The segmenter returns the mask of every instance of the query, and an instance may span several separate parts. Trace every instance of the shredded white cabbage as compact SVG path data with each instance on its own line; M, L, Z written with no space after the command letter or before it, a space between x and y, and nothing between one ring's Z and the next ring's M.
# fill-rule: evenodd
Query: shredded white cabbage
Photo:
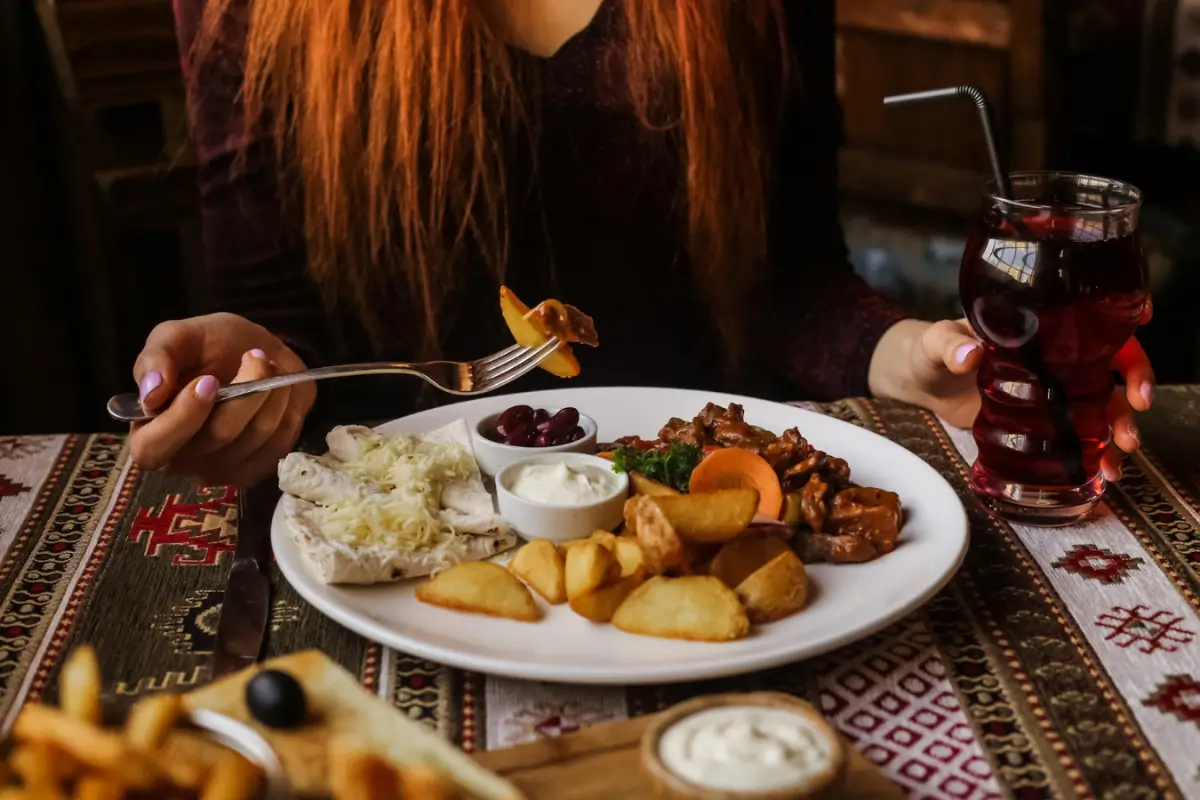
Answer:
M442 490L449 481L469 479L478 474L478 468L469 450L457 442L429 442L401 434L389 438L373 432L356 439L357 452L354 458L337 467L363 481L378 485L382 491L359 497L345 497L332 504L321 506L318 513L322 531L332 539L354 546L380 545L402 552L453 545L457 537L452 527L439 518Z

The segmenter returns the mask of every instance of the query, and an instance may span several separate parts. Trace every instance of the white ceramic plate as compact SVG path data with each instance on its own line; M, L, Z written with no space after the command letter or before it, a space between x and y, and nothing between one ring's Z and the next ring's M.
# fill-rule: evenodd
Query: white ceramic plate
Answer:
M546 617L538 623L524 623L444 610L416 601L412 582L364 587L327 586L309 575L276 510L272 533L275 556L283 574L302 596L324 614L361 635L410 654L463 669L526 679L598 684L658 683L714 678L769 668L820 654L869 635L918 608L950 580L963 559L969 538L964 507L948 483L920 458L883 437L817 413L757 399L682 390L614 387L569 389L489 397L411 415L380 427L383 432L421 432L461 418L471 426L480 418L521 402L537 407L573 406L597 420L602 442L633 434L652 439L670 417L692 418L709 402L741 402L747 422L778 432L794 426L817 447L849 461L856 482L898 492L907 516L896 551L866 565L810 565L810 601L803 611L777 623L756 627L747 639L719 644L676 641L631 635L605 625L595 625L574 614L566 605L546 607Z

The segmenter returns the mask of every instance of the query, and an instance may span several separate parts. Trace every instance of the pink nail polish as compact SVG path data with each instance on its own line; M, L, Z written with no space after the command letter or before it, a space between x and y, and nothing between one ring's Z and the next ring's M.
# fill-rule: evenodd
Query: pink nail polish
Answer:
M969 343L960 346L955 352L955 359L958 364L965 364L967 360L975 351L979 349L979 344Z
M1131 439L1132 438L1136 445L1140 446L1140 437L1139 432L1135 424L1131 422L1127 428L1127 433Z
M268 360L266 355L264 351L257 348L249 350L249 354L253 357L264 361Z
M139 385L139 398L143 401L152 393L161 386L163 379L162 373L156 370L145 375Z
M215 398L219 385L218 381L214 376L206 375L201 378L197 383L194 390L195 395L200 399L210 401Z
M1152 405L1155 393L1153 385L1148 381L1142 383L1140 393L1148 408Z

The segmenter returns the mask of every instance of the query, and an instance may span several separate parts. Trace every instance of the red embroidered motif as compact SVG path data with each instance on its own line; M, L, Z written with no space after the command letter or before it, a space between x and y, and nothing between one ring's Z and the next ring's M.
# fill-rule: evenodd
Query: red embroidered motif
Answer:
M19 482L11 480L4 475L0 475L0 498L9 497L22 493L30 491L30 487L24 485Z
M131 528L129 541L138 543L146 533L145 552L148 557L157 557L164 546L175 545L187 548L187 552L176 552L171 559L172 566L211 566L217 564L222 553L233 551L237 516L236 489L232 487L205 487L198 492L199 502L184 503L180 495L168 495L160 512L155 515L153 508L140 508Z
M1089 544L1081 544L1070 550L1051 566L1106 584L1122 583L1127 573L1139 568L1144 563L1143 559L1121 554L1115 554L1108 550Z
M1187 675L1171 675L1164 683L1160 684L1155 693L1142 702L1147 706L1156 708L1165 713L1172 714L1181 721L1194 723L1200 728L1200 682Z
M533 708L520 708L506 720L506 724L520 729L521 740L527 741L539 738L553 738L577 731L584 727L601 722L607 721L602 709L592 707L588 702L572 703L537 702Z
M0 459L16 460L39 453L47 446L48 437L2 436L0 440Z
M1129 648L1137 644L1136 650L1148 654L1159 651L1169 653L1178 651L1180 645L1187 645L1196 637L1193 632L1181 626L1183 618L1164 610L1157 611L1151 614L1148 606L1140 604L1131 608L1114 606L1111 611L1101 614L1095 624L1112 631L1104 638L1122 648Z
M555 737L574 732L580 730L580 726L574 722L565 720L561 715L551 715L534 726L533 730L542 736L549 737Z

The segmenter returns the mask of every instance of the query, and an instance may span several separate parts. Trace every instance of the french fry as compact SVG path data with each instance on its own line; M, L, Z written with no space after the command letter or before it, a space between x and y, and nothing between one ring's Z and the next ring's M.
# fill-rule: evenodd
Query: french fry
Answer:
M260 782L260 770L237 752L225 750L206 779L200 794L200 800L249 800L255 796Z
M158 759L169 781L178 788L195 791L202 786L224 751L222 747L198 734L189 731L173 730L167 736L158 749Z
M337 752L330 760L329 784L333 800L390 800L397 797L422 797L400 791L399 777L391 764L374 754L358 752Z
M55 763L55 755L51 746L41 743L20 744L14 749L9 758L13 770L21 779L26 788L33 794L56 797L61 796L62 776Z
M64 714L78 720L99 725L102 717L101 696L101 677L97 658L94 649L89 645L84 645L75 649L66 660L62 668L59 679L60 706Z
M120 734L100 728L70 716L60 710L39 704L31 704L24 707L13 726L12 733L14 741L50 745L88 767L118 778L132 789L152 789L157 783L156 771L147 759L131 749Z
M148 752L157 749L173 727L183 711L182 700L177 694L158 694L141 699L132 707L126 720L125 735L130 744L137 749Z
M452 784L441 772L426 766L412 766L399 770L399 794L394 796L416 800L457 800L458 794Z
M85 775L76 782L74 793L74 800L122 800L125 794L125 787L114 779L96 775Z

